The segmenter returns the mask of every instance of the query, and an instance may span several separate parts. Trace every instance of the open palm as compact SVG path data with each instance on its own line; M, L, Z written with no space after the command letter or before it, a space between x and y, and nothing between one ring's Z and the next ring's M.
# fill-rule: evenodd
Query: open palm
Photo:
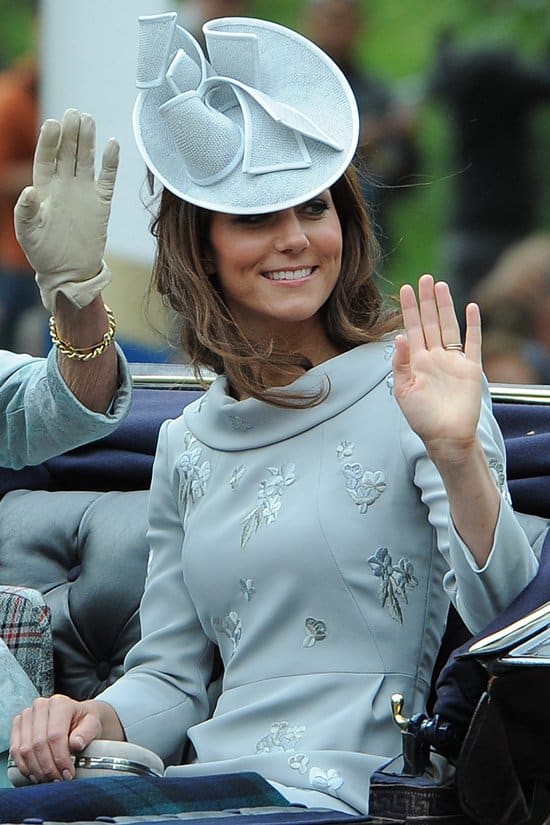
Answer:
M393 363L395 396L412 429L420 436L428 448L432 446L469 444L475 437L481 403L481 328L478 307L471 303L467 309L467 325L464 352L444 348L460 342L460 332L449 288L445 282L435 283L431 275L423 275L418 282L418 302L413 287L407 285L401 288L400 298L406 335L397 336Z
M54 313L56 292L59 288L78 306L86 305L108 282L111 275L101 277L95 285L88 284L88 294L78 286L98 276L104 266L103 260L111 203L118 165L119 147L114 139L108 140L103 155L99 176L95 177L95 122L91 116L69 108L60 122L50 119L43 124L36 147L33 170L33 185L23 189L14 210L16 236L37 274L37 280L45 305Z

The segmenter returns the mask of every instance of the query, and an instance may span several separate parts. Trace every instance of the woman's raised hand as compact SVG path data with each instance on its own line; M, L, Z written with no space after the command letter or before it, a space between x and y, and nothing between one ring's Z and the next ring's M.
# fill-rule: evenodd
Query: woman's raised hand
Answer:
M466 311L466 336L462 351L460 332L449 287L445 282L434 282L432 275L422 275L418 283L418 302L413 288L409 284L401 287L400 296L405 334L397 336L393 364L395 397L411 427L423 440L430 454L443 453L450 458L471 447L474 441L480 412L482 372L481 359L481 325L478 305L469 304Z
M14 211L16 235L36 273L36 278L44 305L54 314L57 291L62 291L77 308L88 305L110 281L111 276L103 260L112 197L118 168L119 146L115 139L107 141L99 174L95 178L95 122L91 116L69 108L60 123L52 119L46 120L41 129L35 152L33 171L33 185L23 189Z

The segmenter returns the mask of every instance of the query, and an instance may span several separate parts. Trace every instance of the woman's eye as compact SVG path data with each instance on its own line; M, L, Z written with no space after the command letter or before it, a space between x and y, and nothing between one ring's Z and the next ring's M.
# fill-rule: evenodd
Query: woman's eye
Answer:
M250 215L240 215L236 216L236 223L246 226L254 226L259 225L265 222L269 215L263 214L252 214Z
M329 209L329 205L327 201L321 198L319 198L311 201L304 205L304 211L311 216L320 216Z

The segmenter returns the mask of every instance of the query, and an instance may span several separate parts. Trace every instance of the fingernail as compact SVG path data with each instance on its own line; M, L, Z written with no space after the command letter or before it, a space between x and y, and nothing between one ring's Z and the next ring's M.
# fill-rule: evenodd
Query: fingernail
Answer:
M72 775L70 771L68 769L64 769L62 773L63 779L67 781L72 779Z
M34 784L38 784L38 780L37 779L34 775L30 774L29 775L29 780Z
M78 746L79 750L83 750L83 749L85 745L84 741L81 736L76 736L74 741L77 746Z

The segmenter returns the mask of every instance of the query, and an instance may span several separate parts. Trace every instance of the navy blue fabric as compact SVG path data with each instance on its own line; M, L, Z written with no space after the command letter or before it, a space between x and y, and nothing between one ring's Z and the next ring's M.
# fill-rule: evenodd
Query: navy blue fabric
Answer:
M128 417L117 430L102 440L54 458L36 467L28 467L17 471L0 469L0 496L12 489L76 490L147 489L150 483L153 459L160 426L165 419L177 417L186 405L202 394L200 389L134 389L132 409ZM531 404L514 404L495 403L494 411L505 438L508 461L508 475L514 506L518 511L550 517L550 406Z
M287 812L265 813L254 812L250 814L240 813L237 818L234 814L227 816L216 816L214 820L210 825L348 825L367 825L377 825L379 820L369 816L362 816L333 811L310 810L305 808L301 811L293 809ZM183 820L179 818L157 819L152 818L139 821L136 825L182 825L182 821L187 825L208 825L209 820L202 818L192 818ZM385 819L380 821L380 825L392 825ZM101 822L115 821L108 818L102 818ZM438 825L437 822L430 825Z
M429 704L429 713L438 713L444 719L451 722L465 733L474 710L487 682L487 674L483 667L474 661L458 662L455 657L475 640L505 626L550 599L550 540L547 536L542 555L541 565L538 575L507 609L501 616L476 636L472 638L457 613L451 608L444 646L434 672L440 674L435 685L435 693ZM504 435L507 457L507 476L514 508L521 512L550 518L550 405L497 402L493 405L495 416ZM448 654L456 646L455 650L447 661Z
M506 609L480 633L470 639L454 651L443 668L436 683L436 696L434 711L443 719L452 723L465 734L476 706L487 684L487 670L474 659L459 660L457 657L468 649L473 642L515 621L550 600L550 533L548 533L542 547L539 570L536 576Z
M108 776L104 778L80 779L70 782L48 783L32 786L0 790L0 823L19 823L28 818L68 822L93 819L104 816L146 816L156 814L174 814L187 811L219 811L255 807L287 807L291 804L257 773L244 772L212 776L168 777Z
M550 518L550 405L513 403L497 403L494 404L494 412L505 439L507 458L507 475L514 507L518 511Z
M129 416L118 429L105 438L54 458L34 467L28 467L17 471L5 469L0 470L0 497L10 490L17 489L65 490L90 490L94 491L147 489L150 484L153 460L160 426L165 419L178 417L186 405L194 400L201 394L201 390L163 389L143 389L134 389L132 406Z

